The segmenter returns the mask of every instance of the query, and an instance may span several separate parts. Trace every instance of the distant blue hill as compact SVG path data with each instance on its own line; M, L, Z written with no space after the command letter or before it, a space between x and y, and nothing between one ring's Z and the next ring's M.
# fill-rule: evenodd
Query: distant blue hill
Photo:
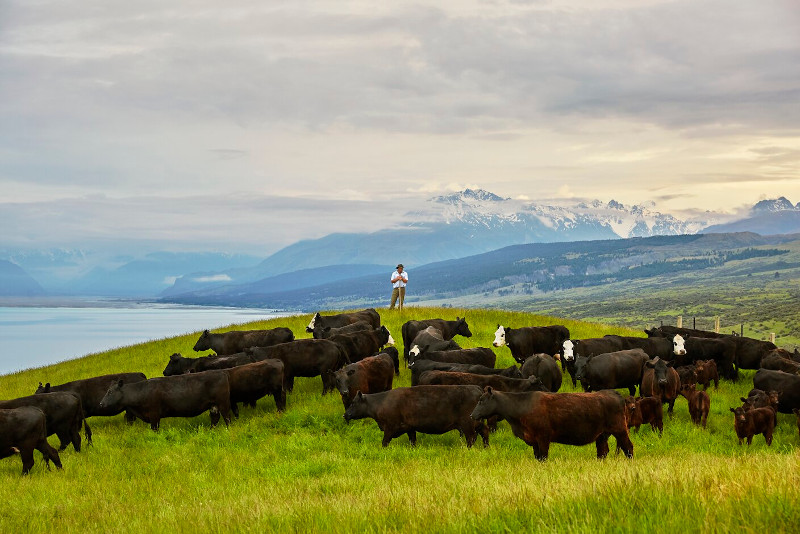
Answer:
M39 283L35 280L23 269L17 265L8 261L0 260L0 296L38 296L46 294L44 290Z
M711 226L702 231L704 233L724 233L748 231L757 233L763 235L770 235L791 234L800 232L800 209L790 209L792 210L772 211L754 211L754 215L747 218L729 223Z

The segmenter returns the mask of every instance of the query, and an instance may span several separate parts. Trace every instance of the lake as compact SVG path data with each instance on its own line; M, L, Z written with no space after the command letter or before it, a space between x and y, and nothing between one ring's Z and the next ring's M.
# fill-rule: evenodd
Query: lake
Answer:
M254 309L223 308L112 301L76 301L53 306L0 307L0 338L3 342L3 350L0 354L0 374L38 367L114 348L177 335L235 324L292 315L293 313Z

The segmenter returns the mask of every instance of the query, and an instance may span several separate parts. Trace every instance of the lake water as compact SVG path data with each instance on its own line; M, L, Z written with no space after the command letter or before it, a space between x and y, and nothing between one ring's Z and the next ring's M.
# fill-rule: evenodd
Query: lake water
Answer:
M271 310L199 307L126 302L90 302L82 301L56 307L0 307L0 338L3 348L0 354L0 374L46 365L96 352L156 339L235 324L291 315Z

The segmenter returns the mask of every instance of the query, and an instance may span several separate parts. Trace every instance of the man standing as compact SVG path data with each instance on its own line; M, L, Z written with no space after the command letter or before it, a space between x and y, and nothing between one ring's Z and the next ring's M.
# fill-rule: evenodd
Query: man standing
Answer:
M405 294L405 288L408 281L408 274L404 271L404 267L402 264L398 264L395 272L393 273L390 281L393 285L393 289L391 299L390 309L394 309L399 296L399 304L398 308L402 310Z

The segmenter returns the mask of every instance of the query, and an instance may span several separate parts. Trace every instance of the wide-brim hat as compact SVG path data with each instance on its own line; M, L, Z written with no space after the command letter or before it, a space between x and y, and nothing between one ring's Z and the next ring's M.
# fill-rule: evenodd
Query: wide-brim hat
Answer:
M396 268L402 268L404 267L403 264L398 264Z

